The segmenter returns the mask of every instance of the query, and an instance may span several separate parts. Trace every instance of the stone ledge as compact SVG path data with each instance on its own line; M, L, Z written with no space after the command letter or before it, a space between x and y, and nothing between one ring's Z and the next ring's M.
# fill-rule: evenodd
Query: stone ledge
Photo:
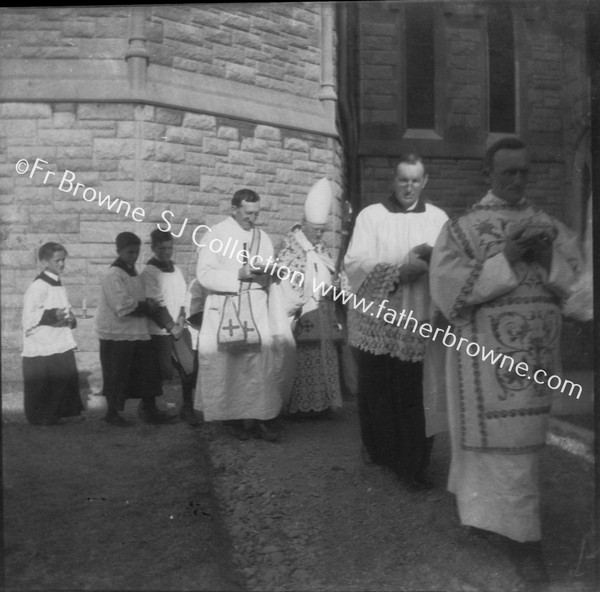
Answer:
M594 463L594 434L592 430L579 426L573 424L567 421L554 417L550 417L550 423L547 438L547 444L558 447L581 458L587 462Z
M26 60L8 59L0 62L0 101L16 103L88 102L97 103L138 103L236 119L334 137L338 137L335 120L327 114L326 106L320 100L293 96L287 93L191 72L181 72L172 68L153 64L148 67L147 84L144 89L134 89L129 85L126 62L122 60Z

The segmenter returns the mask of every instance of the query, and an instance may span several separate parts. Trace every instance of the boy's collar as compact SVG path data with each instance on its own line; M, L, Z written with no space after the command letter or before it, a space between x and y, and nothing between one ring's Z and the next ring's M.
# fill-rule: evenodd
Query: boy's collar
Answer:
M147 265L152 265L164 272L171 273L175 271L174 264L172 260L166 261L160 261L157 257L153 257L147 261Z
M56 274L47 270L43 270L43 273L47 275L52 279L56 281L60 281L60 277Z
M62 286L59 276L48 271L44 270L35 278L46 282L50 285L55 287Z
M135 267L131 267L124 262L119 256L111 265L112 268L112 266L117 267L121 269L126 272L129 276L134 277L138 275L136 270Z

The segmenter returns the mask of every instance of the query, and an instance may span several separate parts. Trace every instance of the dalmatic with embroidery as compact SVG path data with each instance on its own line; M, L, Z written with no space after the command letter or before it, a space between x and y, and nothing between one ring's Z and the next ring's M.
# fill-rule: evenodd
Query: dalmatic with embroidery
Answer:
M561 302L578 275L581 263L581 253L576 235L561 223L533 207L524 199L513 207L489 192L467 215L450 221L440 233L431 261L431 292L433 300L450 323L457 340L454 347L464 339L459 350L451 353L456 362L448 370L448 388L457 389L460 406L460 443L464 450L509 453L532 452L545 444L547 423L554 392L545 384L538 384L533 376L539 370L538 381L560 373L560 356ZM548 271L538 263L519 261L511 267L503 253L506 239L517 227L542 227L554 236L551 267ZM491 351L487 361L481 356Z

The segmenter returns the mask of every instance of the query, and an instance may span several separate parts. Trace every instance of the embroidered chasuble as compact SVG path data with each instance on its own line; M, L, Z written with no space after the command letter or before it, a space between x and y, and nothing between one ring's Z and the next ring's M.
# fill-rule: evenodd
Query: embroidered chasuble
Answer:
M272 280L265 289L258 282L239 282L238 271L248 258L259 257L252 262L265 264L274 261L273 246L267 234L257 229L246 231L231 217L212 227L203 237L204 246L199 251L197 267L197 280L207 291L202 325L199 336L199 369L194 408L203 411L206 421L242 419L268 420L277 416L288 399L292 383L295 360L293 336L287 318L280 285Z
M544 445L553 392L546 384L538 384L533 377L538 370L538 379L560 374L560 355L561 301L577 278L581 255L576 235L562 224L523 200L513 207L489 192L467 215L454 219L445 226L438 240L431 262L431 288L432 298L450 324L457 343L464 337L462 348L448 347L447 387L458 399L457 437L463 450L516 454L535 451ZM506 238L515 228L542 229L554 237L550 272L535 261L520 261L511 267L502 253ZM445 327L443 320L438 326Z
M326 287L331 286L335 271L335 264L322 242L311 244L299 225L287 234L277 254L280 264L293 272L292 277L295 281L288 280L282 282L282 289L285 297L287 314L292 320L297 349L296 356L297 361L294 384L288 408L289 413L302 412L319 412L329 408L341 407L342 401L339 380L339 362L334 340L342 338L342 328L337 319L333 300L323 296L322 290L314 288L322 285Z

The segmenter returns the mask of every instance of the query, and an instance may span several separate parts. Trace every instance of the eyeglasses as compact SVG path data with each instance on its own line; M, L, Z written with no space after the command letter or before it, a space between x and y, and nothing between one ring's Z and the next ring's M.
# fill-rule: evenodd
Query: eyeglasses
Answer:
M423 179L418 180L396 179L395 178L395 183L400 187L405 188L411 185L415 186L416 187L420 187L423 183Z

